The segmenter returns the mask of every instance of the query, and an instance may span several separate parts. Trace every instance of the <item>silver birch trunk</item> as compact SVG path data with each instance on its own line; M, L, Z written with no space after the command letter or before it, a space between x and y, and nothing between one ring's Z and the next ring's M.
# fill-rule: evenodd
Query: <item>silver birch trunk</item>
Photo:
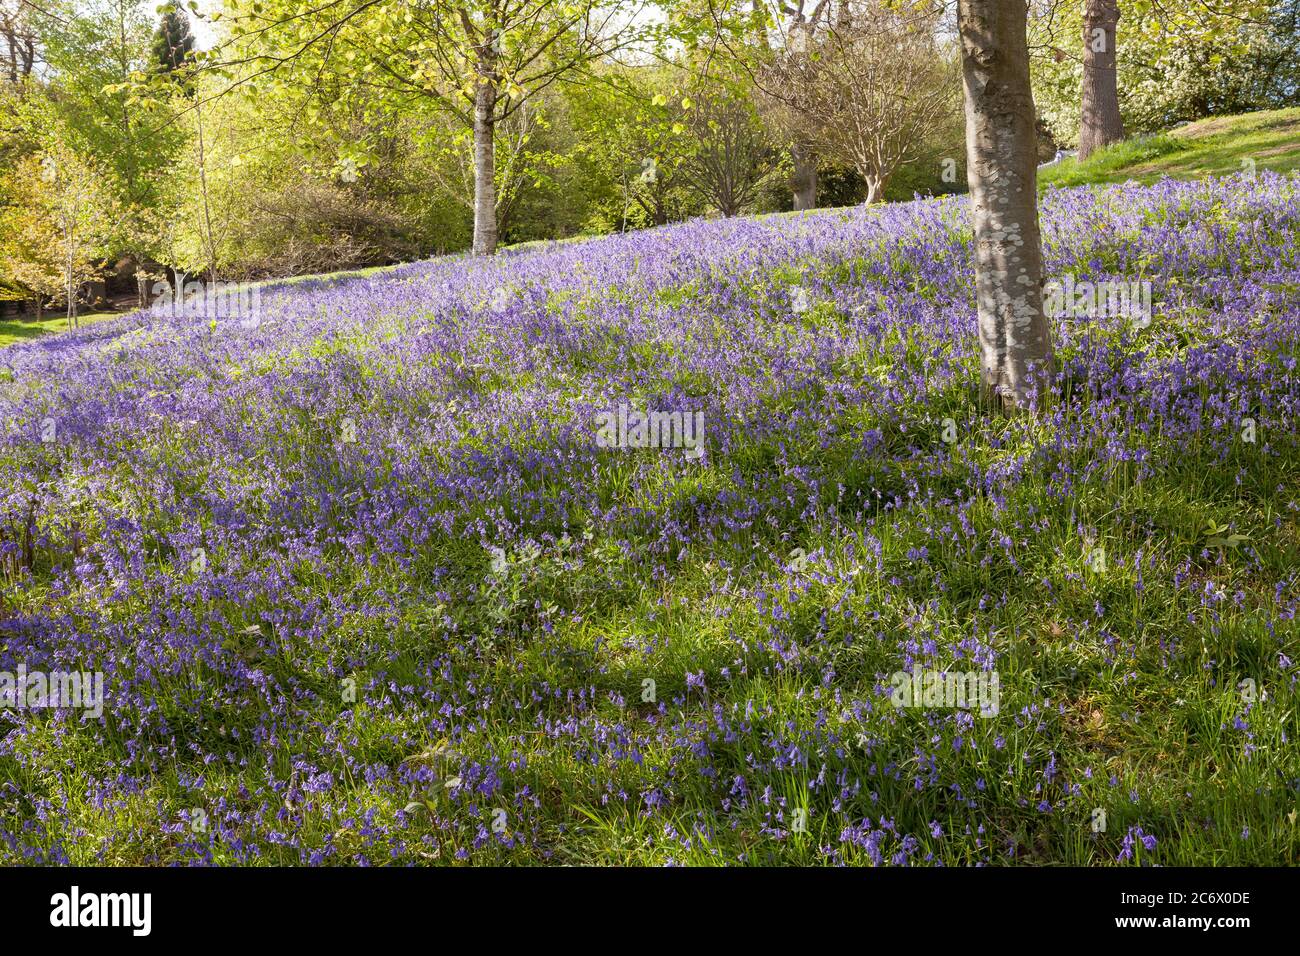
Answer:
M475 104L473 134L474 168L474 223L473 254L478 255L492 255L496 250L497 236L494 135L495 127L496 88L493 80L485 77L480 79L475 95Z
M974 236L979 337L984 395L1010 408L1027 408L1034 390L1043 390L1055 368L1050 328L1043 309L1043 267L1037 206L1035 112L1030 83L1026 34L1027 0L959 0L969 188Z

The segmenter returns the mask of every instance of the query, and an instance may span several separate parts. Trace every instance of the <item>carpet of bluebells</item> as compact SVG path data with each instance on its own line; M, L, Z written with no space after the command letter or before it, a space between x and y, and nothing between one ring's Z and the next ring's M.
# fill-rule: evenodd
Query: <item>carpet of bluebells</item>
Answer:
M102 717L61 709L0 709L0 862L103 864L1281 864L1299 859L1300 495L1300 177L1260 176L1048 192L1041 209L1049 275L1153 283L1154 318L1146 327L1119 316L1056 320L1059 376L1034 415L995 415L980 399L968 210L961 198L763 218L696 222L633 234L413 264L373 276L267 286L259 325L218 315L172 316L159 309L0 350L0 670L102 670L107 686ZM593 420L616 406L705 413L705 451L598 447ZM999 674L1000 712L892 705L890 674L917 669Z

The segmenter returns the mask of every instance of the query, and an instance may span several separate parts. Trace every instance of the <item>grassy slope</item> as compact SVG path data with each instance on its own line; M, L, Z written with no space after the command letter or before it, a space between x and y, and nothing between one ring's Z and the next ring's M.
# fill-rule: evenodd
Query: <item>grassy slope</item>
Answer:
M673 703L660 719L707 738L711 702L733 715L754 702L759 711L736 744L713 741L711 761L732 774L748 773L745 753L768 754L774 743L824 745L823 716L847 749L862 723L755 650L747 672L722 679L743 640L761 649L773 617L743 590L770 586L787 605L787 630L816 650L810 635L828 628L823 645L847 698L895 665L887 642L853 641L854 619L895 637L923 618L947 647L978 621L998 641L1004 682L1003 721L971 729L982 740L1005 731L1003 746L955 749L950 729L921 714L884 712L869 722L885 745L846 757L866 786L847 803L855 812L894 819L900 831L927 834L932 820L946 835L925 839L920 852L957 865L984 858L966 828L981 827L988 857L1028 863L1112 862L1130 825L1160 834L1154 853L1137 846L1136 861L1170 864L1278 863L1296 860L1300 831L1287 817L1296 807L1295 708L1276 694L1251 717L1254 759L1231 726L1241 702L1228 691L1238 675L1267 668L1275 645L1258 610L1273 601L1269 583L1293 570L1300 530L1289 508L1300 460L1287 434L1284 452L1267 458L1239 446L1225 462L1210 447L1178 457L1156 480L1134 482L1123 462L1100 471L1068 497L1051 494L1043 474L1028 473L1003 510L973 509L971 540L994 541L1009 529L1020 537L1014 568L993 544L971 550L936 546L933 528L956 522L951 508L936 500L877 515L883 572L844 572L864 559L860 541L808 525L791 540L757 522L754 539L685 554L671 577L650 584L638 555L605 540L578 569L557 553L512 566L509 611L553 604L582 611L545 638L532 630L479 659L475 647L453 647L459 667L484 667L483 681L503 688L502 699L461 742L465 756L484 761L515 751L521 719L509 701L538 687L598 686L630 697L629 721L646 747L645 762L621 761L599 779L634 798L602 805L596 771L572 738L549 745L539 732L511 786L527 783L540 802L532 818L546 834L558 863L815 862L839 834L827 807L837 788L810 793L810 767L798 765L774 786L795 808L815 800L810 833L776 839L764 832L763 806L720 820L711 783L688 766L675 779L671 810L648 818L636 796L681 755L646 731L648 708L635 705L643 677L656 675L661 699ZM67 814L88 836L69 840L76 863L188 859L153 822L161 806L172 820L200 799L177 775L129 802L117 818L79 799ZM1235 553L1199 556L1191 587L1172 580L1183 557L1201 552L1209 519L1228 521L1258 542L1258 565ZM367 753L387 753L427 717L419 708L405 718L362 710L351 728ZM395 651L391 672L412 681L432 651L421 608L410 607L410 628L376 637ZM989 419L961 438L971 463L992 468L1023 436L1014 422ZM697 482L725 487L735 473L763 477L776 451L756 440L715 463ZM343 860L370 851L361 838L321 812L307 810L299 827L310 836L333 832ZM864 473L848 445L830 469L852 485L902 487L907 473ZM778 562L795 542L808 553L825 552L806 586L788 591ZM205 799L236 798L242 782L259 774L215 764L204 769ZM1109 561L1101 571L1084 566L1078 522L1102 528ZM683 847L663 838L666 814L681 834L703 821L715 827L712 839ZM474 544L445 541L425 557L427 567L464 563ZM911 410L922 429L946 413L961 418L961 394ZM1243 599L1211 617L1196 595L1209 583ZM1035 793L1048 761L1081 792L1063 804L1058 787ZM684 684L685 672L706 672L714 700L701 703ZM943 757L941 782L919 788L929 749ZM615 458L608 474L612 501L634 459ZM1082 475L1096 460L1096 448L1081 448L1065 464ZM1086 811L1097 806L1110 814L1106 834L1091 835ZM439 831L440 848L417 861L447 861L459 846ZM955 467L934 479L941 488L960 486L967 476ZM1209 332L1188 321L1188 342L1205 345ZM740 573L736 588L714 588L715 575ZM365 808L393 802L393 795L364 793ZM237 859L227 845L213 841L218 863ZM1179 635L1186 651L1169 656L1167 635ZM499 861L540 862L539 858L501 851ZM611 721L622 713L602 697L599 710ZM978 810L950 794L982 794ZM912 439L882 421L899 447ZM754 567L759 547L778 564ZM866 408L855 428L877 425ZM297 862L287 849L266 862ZM789 277L755 276L754 283L789 281ZM1104 602L1108 627L1093 626ZM1026 801L1052 799L1051 813ZM1146 590L1134 587L1139 562ZM840 321L818 311L809 321ZM836 374L877 374L865 367Z
M1262 458L1243 445L1222 461L1210 447L1186 452L1152 481L1134 482L1123 462L1101 470L1066 499L1051 493L1042 474L1028 473L1001 513L974 509L972 539L989 542L1009 530L1020 538L1013 569L992 545L972 550L938 547L931 529L955 521L952 510L932 501L878 516L884 573L828 576L787 594L776 567L754 568L753 547L722 545L685 556L670 578L647 585L643 565L608 541L576 572L552 554L511 569L512 607L580 608L581 618L559 621L553 635L495 649L485 665L470 647L453 649L460 667L486 667L484 679L514 693L593 682L630 697L632 726L644 731L646 707L636 708L636 691L650 673L684 730L708 726L709 709L692 697L682 675L699 669L726 714L756 702L760 712L736 745L713 744L712 762L734 774L748 773L744 753L764 754L774 741L826 743L815 731L825 712L847 748L859 727L793 675L762 667L724 681L718 672L734 664L738 639L761 645L771 626L770 612L747 596L727 597L712 585L719 568L740 570L736 591L771 584L787 603L788 631L807 640L834 606L826 647L853 636L852 616L893 637L922 616L948 646L977 621L999 640L1004 746L955 751L951 731L922 714L885 715L871 722L884 745L850 757L866 788L847 803L874 819L888 814L903 832L926 834L933 820L944 834L924 841L920 854L960 865L989 857L1010 863L1112 863L1130 826L1142 825L1161 839L1154 852L1135 847L1136 861L1169 864L1277 864L1298 859L1300 832L1293 819L1300 779L1294 746L1295 706L1281 687L1251 715L1251 757L1232 725L1241 703L1229 690L1241 674L1268 673L1276 647L1261 609L1273 603L1271 584L1293 572L1300 536L1292 502L1300 464L1293 438L1279 433L1284 452ZM827 805L837 788L812 792L808 765L775 782L776 798L815 809L808 835L766 835L761 808L720 818L710 781L687 771L676 778L670 820L685 835L702 820L716 827L712 839L683 847L664 839L664 817L647 817L635 796L681 755L656 738L648 741L645 765L621 761L599 781L633 794L632 804L602 803L595 772L572 742L547 746L540 736L512 787L527 783L541 802L532 820L547 834L557 863L815 862L839 834ZM1190 143L1155 155L1130 142L1097 158L1078 171L1121 178L1229 174L1250 154L1261 168L1287 168L1283 116L1300 131L1300 111L1213 121L1179 132ZM159 805L171 821L199 799L177 774L128 802L117 818L81 800L67 814L87 835L68 840L75 863L188 860L155 826ZM832 570L862 562L861 543L811 525L790 541L759 528L753 544L781 560L794 542ZM827 651L839 687L860 687L896 665L886 645L846 641L842 651ZM466 756L485 761L516 749L519 719L504 699L462 743ZM1014 424L993 420L961 438L971 463L992 468L1020 436ZM363 712L353 728L366 751L384 752L423 721ZM418 608L409 608L411 631L383 637L395 646L394 672L416 675L431 650ZM725 486L732 468L761 475L774 451L758 442L740 449L699 481ZM1250 534L1259 558L1204 551L1211 519ZM343 858L371 850L325 813L306 811L300 828L335 834ZM234 798L242 782L258 772L207 766L203 799ZM966 807L940 785L916 786L929 750L941 755L942 783L981 798L981 807ZM1080 522L1101 529L1108 561L1100 571L1088 568L1076 528ZM864 475L850 456L836 465L848 483L902 485L905 474ZM1048 761L1081 792L1065 801L1057 788L1035 793ZM957 394L913 410L919 424L962 411ZM1196 597L1208 584L1242 599L1208 610ZM461 561L455 542L426 557L429 567ZM1193 581L1180 587L1173 578L1184 556L1197 555ZM1107 809L1108 831L1093 835L1086 814L1093 806ZM1065 463L1082 474L1097 460L1089 447ZM458 846L440 831L437 861L447 861ZM967 480L955 469L934 479L940 488ZM1210 336L1189 320L1186 336L1202 346ZM541 862L540 858L501 851L499 862ZM985 852L977 851L967 828L984 827ZM225 864L237 858L217 840L212 856ZM1171 657L1166 644L1171 634L1187 649ZM1274 621L1294 648L1294 625ZM1051 797L1051 813L1025 801ZM617 500L618 472L610 472L610 499ZM266 862L297 862L287 849ZM603 717L616 720L614 704L602 703ZM367 792L362 807L385 801ZM1107 628L1094 626L1104 604ZM983 743L995 730L975 727Z
M0 321L0 348L47 334L67 331L67 320L63 315L51 313L51 317L40 320L11 319ZM377 266L329 273L303 275L284 279L270 280L267 285L292 284L324 280L339 281L376 275L395 267L391 266ZM83 325L123 316L127 312L102 312L80 315L79 322Z
M1286 172L1300 167L1300 108L1204 119L1166 134L1133 138L1096 154L1081 166L1072 158L1039 173L1039 187L1114 183L1132 179L1150 183L1166 176L1183 179L1227 175L1244 170L1243 160L1253 160L1256 168ZM0 322L0 347L45 333L63 331L67 325L58 317L40 323L14 320ZM328 278L343 279L373 275L392 267L375 267L329 274L302 276L276 282L299 282ZM113 317L109 313L82 316L83 323ZM543 243L522 243L520 249Z
M58 314L40 321L11 319L0 321L0 347L37 337L45 334L61 332L67 330L67 321L65 316ZM79 316L78 321L84 325L117 317L120 313L93 313Z
M1284 174L1300 167L1300 107L1207 119L1162 134L1132 138L1093 155L1081 165L1072 158L1039 172L1040 187L1114 183L1130 180L1150 183L1166 176L1181 179L1194 179L1238 173L1250 168L1249 160L1256 170L1273 170Z

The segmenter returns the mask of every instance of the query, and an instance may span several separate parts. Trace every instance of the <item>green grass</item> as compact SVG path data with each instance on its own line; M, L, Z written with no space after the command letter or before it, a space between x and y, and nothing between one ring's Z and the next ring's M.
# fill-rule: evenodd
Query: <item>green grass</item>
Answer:
M47 334L68 331L67 317L61 314L40 320L10 319L0 321L0 348L17 342L29 340ZM84 325L119 317L122 313L101 312L81 315L77 321Z
M1150 183L1165 177L1192 179L1229 175L1251 169L1287 173L1300 167L1300 107L1280 110L1210 118L1161 134L1133 137L1094 154L1081 164L1072 157L1039 172L1038 187L1109 184L1132 180Z
M232 841L174 831L175 824L222 799L245 837L259 825L250 811L302 754L325 751L322 728L343 728L356 765L394 768L422 764L450 775L455 754L481 765L513 762L504 792L536 794L537 803L509 803L510 826L535 838L523 851L487 846L476 862L590 864L816 864L849 815L889 821L944 863L1114 864L1131 825L1160 836L1153 851L1137 846L1133 862L1169 865L1266 865L1300 860L1299 699L1277 652L1295 657L1300 635L1275 584L1293 577L1300 545L1294 490L1300 483L1300 453L1292 429L1269 435L1270 455L1251 442L1218 449L1207 417L1205 442L1174 450L1162 433L1124 435L1124 446L1147 450L1166 465L1142 481L1108 455L1109 433L1060 451L1062 472L1081 476L1066 496L1053 486L1050 461L1028 468L1002 502L959 507L951 496L1022 450L1047 443L1027 420L976 417L961 383L977 376L973 364L951 390L917 398L900 419L865 405L839 420L843 444L777 444L744 434L727 456L638 486L650 455L614 455L600 465L601 507L635 506L661 524L736 487L766 484L786 453L817 462L833 480L818 504L776 497L747 534L682 550L664 578L648 578L650 536L631 523L573 555L561 538L489 575L482 547L461 537L433 537L413 564L302 561L288 587L300 606L373 588L404 597L394 619L351 614L310 644L269 647L245 629L274 604L243 606L220 595L187 610L225 629L227 646L283 686L296 681L316 694L303 736L265 746L247 733L250 711L214 703L180 677L159 696L178 739L233 758L203 765L201 788L189 762L163 767L146 789L101 802L86 796L131 756L118 736L107 745L54 723L18 741L32 760L0 759L0 781L49 812L50 826L74 864L191 862L197 845L217 863L241 862ZM436 780L419 800L388 777L356 779L343 761L331 796L275 804L304 846L337 848L339 860L387 860L354 822L367 812L402 835L397 862L450 862L491 819L493 803L449 795ZM934 639L927 667L959 663L960 642L975 630L999 654L1001 712L964 730L928 712L888 709L872 691L878 675L901 667L901 648L916 635ZM772 836L774 804L722 811L706 768L766 786L791 809L809 809L808 832ZM462 673L496 692L444 745L430 728L427 698L393 688L418 686L458 705ZM658 347L627 351L619 339L595 339L573 361L636 361L672 385L701 391L722 386L707 377L692 382ZM931 353L918 333L899 331L876 351L845 357L836 381L887 374L891 365ZM308 425L267 439L279 469L336 468ZM835 519L844 490L905 494L913 481L923 492L858 524ZM939 466L901 453L928 429L931 445L945 415L962 422L958 454ZM1097 166L1169 162L1194 147L1127 143L1098 158ZM347 352L367 360L365 333L313 343L295 361ZM142 591L123 595L112 612L128 620L173 612ZM769 776L750 769L779 747L808 749L808 761ZM327 678L337 660L356 660L359 701L344 701ZM602 731L624 724L642 759L592 760L617 745ZM1240 680L1257 679L1264 696L1249 708L1249 736L1232 725L1244 708ZM709 309L688 283L659 295L665 307ZM526 387L505 362L466 388ZM539 689L592 688L591 712L578 711L564 695L531 697ZM856 436L875 427L894 453L863 458ZM1191 314L1178 317L1183 343L1207 344L1212 336ZM775 408L816 407L815 394L790 390L769 397ZM1212 548L1211 523L1249 536L1244 547ZM813 572L790 576L781 568L796 549L818 556ZM262 842L262 863L300 863L295 848ZM824 306L808 312L800 328L825 328L842 317ZM667 809L645 814L641 791L665 788ZM753 318L771 336L791 334L785 319ZM792 669L769 647L775 636L802 661ZM655 680L662 713L640 700L645 679ZM577 513L561 532L581 540L584 517ZM1150 332L1116 362L1159 344ZM1092 834L1088 814L1105 809L1106 831ZM543 721L573 726L553 739L538 730ZM1223 383L1202 381L1203 399L1222 396ZM686 673L702 673L708 693L688 688ZM863 786L842 796L835 771ZM1096 407L1085 397L1075 413L1086 422ZM846 863L867 862L863 852L843 847ZM409 706L379 706L390 694Z
M255 286L260 286L276 284L290 284L318 280L344 280L370 277L398 267L402 264L392 265L374 266L328 273L314 273L280 279L271 279L264 282L251 283Z
M647 583L644 555L607 538L574 562L560 542L531 555L515 552L474 603L413 596L396 622L352 618L314 644L267 655L238 627L229 640L279 682L301 681L321 696L313 715L323 726L346 725L356 760L398 767L420 762L452 773L449 746L431 738L423 702L390 710L343 701L320 676L340 654L383 661L357 681L416 685L446 661L497 689L494 702L457 735L454 753L484 764L521 752L526 758L508 781L537 795L538 806L509 804L511 825L535 834L552 856L488 846L476 862L630 865L815 864L838 839L837 786L814 785L820 766L847 767L863 789L843 799L857 816L886 817L944 863L1113 864L1131 825L1160 835L1154 851L1137 846L1134 862L1168 865L1267 865L1297 859L1300 831L1289 816L1297 808L1296 698L1273 663L1279 644L1295 647L1295 623L1274 618L1273 583L1293 572L1300 532L1289 502L1300 468L1292 436L1276 435L1286 451L1266 457L1241 444L1225 460L1211 447L1189 449L1155 477L1135 482L1122 464L1092 472L1108 435L1062 462L1084 478L1068 497L1052 492L1047 470L1029 470L1001 507L976 506L961 544L935 530L960 526L959 510L940 493L874 516L867 529L881 544L878 567L865 558L864 536L804 511L799 501L745 537L681 553L670 577ZM220 798L239 808L297 759L293 745L281 743L265 766L256 740L226 741L233 712L197 700L169 715L183 739L246 757L253 766L206 765L200 792L178 767L107 809L82 796L106 770L104 753L87 744L69 769L66 847L74 864L142 864L191 860L187 835L160 832L158 814L172 823ZM450 797L437 783L417 801L394 784L355 782L339 771L355 802L346 814L312 802L289 808L303 843L382 860L346 818L369 811L391 826L398 811L413 817L402 862L452 862L495 805ZM1001 713L962 732L924 712L863 708L878 674L899 667L898 648L917 630L936 639L932 664L946 664L975 621L999 654ZM868 471L854 442L824 450L828 472L849 487L903 488L912 476L937 490L962 487L1033 437L1026 422L992 418L963 426L960 456L935 473L897 457ZM774 837L767 804L720 815L715 787L682 752L652 732L654 709L638 699L645 679L653 679L673 736L708 744L697 764L772 785L774 797L810 813L807 832ZM301 597L349 593L374 577L393 590L416 588L441 566L476 578L487 559L476 542L433 539L417 565L300 570ZM739 480L764 481L778 451L748 437L728 457L682 474L664 471L665 502L713 498ZM598 701L571 736L549 741L515 706L538 688L594 687ZM610 745L589 736L596 717L608 726L626 721L645 759L595 763L586 757ZM762 588L784 603L781 634L808 661L803 674L773 665L773 617L747 592ZM771 777L754 775L747 759L808 741L823 748L810 763ZM958 389L910 408L909 424L928 429L945 414L963 419L963 393ZM645 457L621 456L603 466L605 503L620 503ZM1237 681L1256 676L1269 695L1250 714L1252 754L1231 724L1243 707ZM1251 548L1204 554L1210 519L1250 534ZM911 441L869 407L842 421L845 435L878 426L901 448ZM779 567L794 548L821 554L815 573L791 581ZM25 793L46 794L50 782L0 760L0 775ZM670 779L669 810L647 816L637 795ZM1080 526L1097 530L1105 566L1089 568ZM202 610L213 622L255 611L216 599ZM569 702L539 700L537 714L559 722L573 717ZM215 863L242 861L228 842L202 837ZM263 863L298 864L295 849L266 847ZM23 744L38 753L55 747L54 727ZM685 674L699 671L707 678L708 697L687 688ZM690 836L705 824L710 839L667 840L665 827ZM1206 606L1206 586L1242 600ZM1106 832L1091 833L1088 812L1106 810ZM1190 582L1177 584L1176 570L1189 557L1196 568ZM834 672L834 696L806 676ZM715 706L736 738L712 732ZM843 847L846 863L867 863L864 853ZM926 780L929 757L938 757L942 776ZM994 543L1006 533L1019 539L1009 551ZM876 373L861 366L843 369L844 377ZM979 807L952 796L981 794ZM307 439L303 460L320 454ZM982 827L983 850L968 833ZM866 731L872 752L854 742Z
M26 341L48 334L69 331L65 315L52 313L50 317L38 321L25 319L12 319L0 321L0 348L22 341ZM377 266L329 273L310 274L281 279L268 280L253 285L283 284L287 285L320 280L341 281L369 277L397 267L393 266ZM127 312L100 312L80 315L77 321L82 325L119 317Z

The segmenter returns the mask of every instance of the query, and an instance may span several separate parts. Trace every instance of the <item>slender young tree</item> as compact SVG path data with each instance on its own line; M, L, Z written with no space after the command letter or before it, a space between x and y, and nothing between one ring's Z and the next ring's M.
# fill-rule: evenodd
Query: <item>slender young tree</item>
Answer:
M553 83L571 80L596 62L656 32L641 16L645 0L372 0L340 0L306 8L292 0L231 1L232 13L221 18L231 37L202 58L208 70L243 74L234 84L274 78L311 96L353 85L383 98L396 110L408 110L413 101L423 101L471 130L474 179L474 254L487 255L496 251L499 207L496 178L496 139L498 127ZM321 80L328 71L334 82L324 87Z
M1028 0L958 0L958 15L962 54L966 123L967 165L974 235L978 324L985 395L1008 408L1028 408L1033 395L1049 382L1054 366L1052 339L1043 306L1043 267L1037 206L1035 110L1030 84L1026 29Z

